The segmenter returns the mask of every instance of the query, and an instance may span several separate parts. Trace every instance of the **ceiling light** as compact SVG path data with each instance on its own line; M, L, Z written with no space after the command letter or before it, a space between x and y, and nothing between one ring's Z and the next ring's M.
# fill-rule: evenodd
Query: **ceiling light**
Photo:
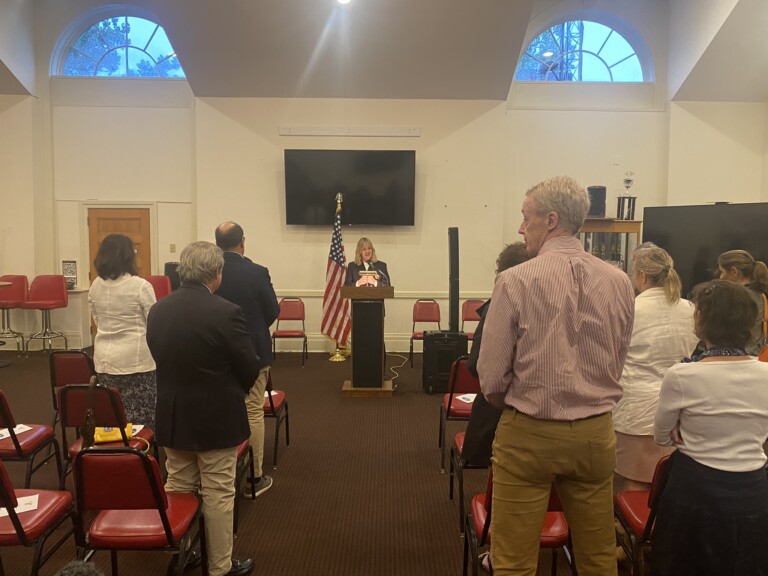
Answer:
M553 56L553 52L551 51L546 51L548 52L545 52L541 55L545 58L550 58Z
M347 4L349 4L351 0L337 0L338 3L346 5Z

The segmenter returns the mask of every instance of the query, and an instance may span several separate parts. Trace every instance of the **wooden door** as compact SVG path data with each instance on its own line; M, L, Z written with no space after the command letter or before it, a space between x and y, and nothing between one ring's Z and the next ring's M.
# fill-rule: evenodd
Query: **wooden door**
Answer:
M88 208L90 279L91 283L97 276L93 263L100 245L104 238L110 234L122 234L131 238L136 252L136 266L139 277L151 274L150 216L148 208Z

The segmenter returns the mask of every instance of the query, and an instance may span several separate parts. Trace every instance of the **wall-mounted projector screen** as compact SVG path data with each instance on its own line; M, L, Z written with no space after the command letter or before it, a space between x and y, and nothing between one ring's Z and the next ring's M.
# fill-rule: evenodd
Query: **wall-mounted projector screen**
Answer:
M674 260L674 266L681 278L683 285L682 293L685 298L696 284L718 277L717 257L728 250L741 249L750 252L754 258L768 263L768 203L751 203L746 204L726 204L658 207L648 207L644 208L643 240L653 242L668 251Z
M331 225L334 219L336 194L341 193L343 197L342 224L349 225L413 226L415 202L415 152L402 150L371 151L363 150L285 150L285 179L286 223L290 225Z

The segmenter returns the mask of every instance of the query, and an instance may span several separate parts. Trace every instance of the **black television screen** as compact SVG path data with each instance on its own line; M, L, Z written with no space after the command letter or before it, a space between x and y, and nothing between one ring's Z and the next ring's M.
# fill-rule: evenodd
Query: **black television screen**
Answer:
M336 194L341 193L343 197L342 224L371 225L413 226L415 201L415 152L403 150L371 151L355 150L285 150L285 177L286 223L290 225L331 225L334 219Z
M724 204L689 206L649 207L644 209L643 240L653 242L670 253L683 283L683 296L687 296L696 284L716 277L718 273L717 257L727 250L740 249L748 251L758 260L768 263L768 203L751 203L747 204Z

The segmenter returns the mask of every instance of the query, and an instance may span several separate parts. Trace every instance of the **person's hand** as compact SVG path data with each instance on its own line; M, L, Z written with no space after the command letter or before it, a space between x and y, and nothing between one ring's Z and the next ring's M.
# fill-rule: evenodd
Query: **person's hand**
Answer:
M679 420L671 432L670 435L674 445L684 445L684 443L680 429L680 423Z

